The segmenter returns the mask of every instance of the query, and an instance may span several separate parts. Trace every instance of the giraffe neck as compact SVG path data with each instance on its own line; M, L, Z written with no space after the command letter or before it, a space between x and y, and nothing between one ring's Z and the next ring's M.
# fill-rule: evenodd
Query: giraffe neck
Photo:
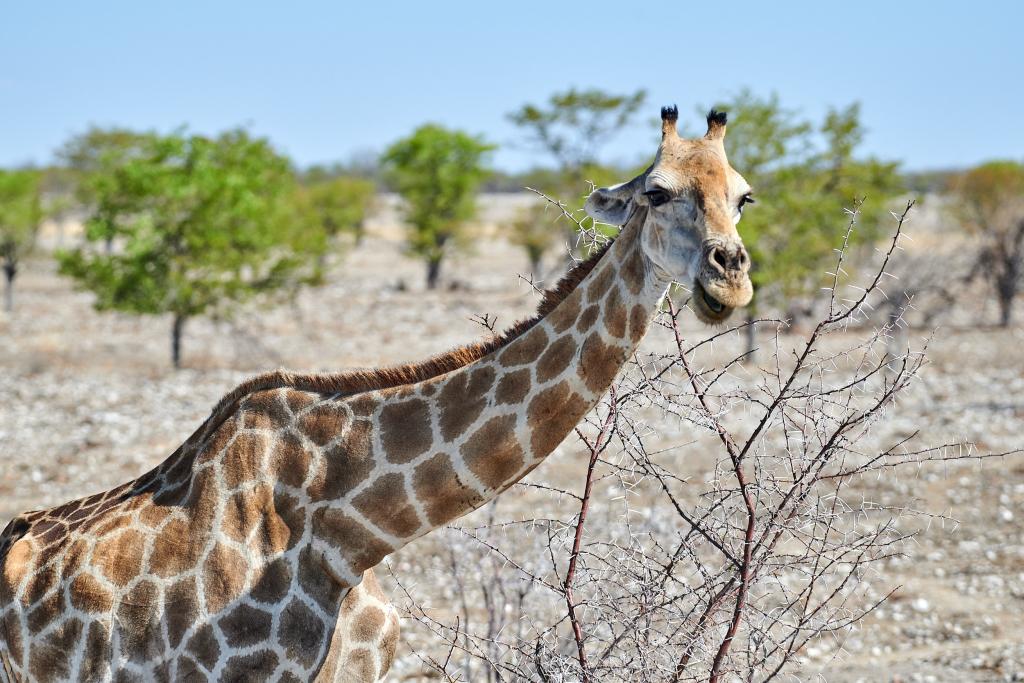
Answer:
M522 478L548 456L599 401L646 332L669 282L658 276L640 248L640 230L645 217L640 210L633 215L610 248L576 289L525 334L469 365L431 380L350 399L354 431L361 424L371 425L361 449L367 456L359 462L368 474L342 495L324 502L313 518L313 536L317 538L330 574L351 585L367 569L408 542L483 505ZM351 445L343 457L351 458Z

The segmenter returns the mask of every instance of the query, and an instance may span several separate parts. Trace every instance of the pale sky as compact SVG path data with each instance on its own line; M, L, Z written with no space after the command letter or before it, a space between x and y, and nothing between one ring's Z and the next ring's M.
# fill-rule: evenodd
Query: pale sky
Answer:
M91 124L170 130L183 124L206 134L242 124L267 137L301 165L344 159L361 150L379 151L426 120L479 133L502 146L493 159L498 167L515 170L549 161L538 152L517 147L522 135L505 119L508 112L571 86L627 92L643 87L649 91L648 110L605 150L605 161L633 161L653 154L651 122L661 104L675 103L698 124L695 107L725 98L745 85L762 95L777 91L783 104L817 119L827 107L859 100L868 133L865 150L916 169L966 166L988 158L1024 158L1024 2L1002 2L616 2L316 2L17 2L7 1L0 17L0 165L48 162L60 142Z

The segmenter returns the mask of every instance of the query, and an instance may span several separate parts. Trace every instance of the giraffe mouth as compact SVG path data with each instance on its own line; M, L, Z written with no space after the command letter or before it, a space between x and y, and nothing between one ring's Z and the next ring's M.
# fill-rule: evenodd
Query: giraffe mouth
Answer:
M699 281L694 281L693 294L691 299L695 313L700 320L707 324L718 324L729 318L734 308L723 303L707 292Z

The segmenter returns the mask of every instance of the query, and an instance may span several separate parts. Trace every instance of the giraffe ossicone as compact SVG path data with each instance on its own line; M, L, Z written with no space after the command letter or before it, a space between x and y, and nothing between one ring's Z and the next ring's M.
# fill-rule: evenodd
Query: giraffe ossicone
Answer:
M398 643L399 621L373 576L373 567L398 548L486 503L523 477L547 457L596 404L643 337L671 280L693 284L695 313L706 322L719 322L750 300L749 261L735 227L751 189L727 161L724 147L725 115L711 112L705 137L686 141L676 134L676 109L664 108L662 141L651 168L625 184L593 191L585 207L595 219L624 227L609 246L577 266L543 298L536 318L519 323L500 336L409 366L326 375L272 373L250 380L226 395L196 432L160 466L123 486L51 509L19 514L0 535L0 674L4 680L190 680L375 681L385 677Z

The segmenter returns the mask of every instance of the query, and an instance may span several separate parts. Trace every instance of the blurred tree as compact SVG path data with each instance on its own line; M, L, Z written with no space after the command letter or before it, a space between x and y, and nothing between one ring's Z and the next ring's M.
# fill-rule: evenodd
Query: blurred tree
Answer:
M361 242L364 236L364 224L366 216L372 206L375 192L375 185L371 181L354 177L339 176L305 184L298 189L299 195L299 203L307 219L315 222L318 227L333 244L343 235L351 236L357 245Z
M524 131L529 144L548 153L555 162L555 170L536 169L528 179L529 185L563 202L571 212L580 209L589 190L588 182L598 186L610 185L623 180L621 171L602 165L598 159L599 151L631 121L646 99L646 91L642 89L630 94L611 94L598 89L579 90L573 88L552 94L545 105L526 104L508 115L509 120ZM574 245L575 227L568 223L568 242ZM548 231L549 239L553 241L558 232Z
M380 161L380 153L369 149L361 149L354 152L344 161L326 164L314 164L302 172L300 180L306 184L310 184L341 177L358 178L374 182L378 186L384 182Z
M963 226L982 242L975 271L982 273L992 284L999 308L1001 326L1007 327L1011 324L1013 303L1024 279L1024 165L1011 161L993 161L974 168L952 182L956 201L955 209Z
M546 107L526 104L508 115L511 122L525 131L530 142L548 153L554 158L565 183L581 193L587 170L599 166L597 157L599 150L627 124L646 100L646 91L641 89L631 94L610 94L598 89L578 90L573 88L550 96Z
M545 207L541 205L535 205L520 210L509 225L508 238L511 243L522 248L526 252L529 262L532 275L538 278L541 274L541 264L544 254L552 246L552 235L556 231L550 218L545 213Z
M132 134L115 154L104 152L84 169L83 186L92 203L86 223L86 240L111 242L115 248L102 255L86 245L58 255L62 271L96 294L96 307L142 314L172 314L171 347L173 365L180 368L182 331L188 319L213 312L230 312L230 305L261 293L290 292L300 284L318 280L320 271L310 265L326 246L323 233L296 220L293 174L288 159L277 153L266 140L252 138L242 130L233 130L212 138L178 132L168 135ZM85 141L74 140L67 146L72 148Z
M434 124L427 124L418 128L413 134L394 143L385 153L382 159L390 182L405 200L405 215L410 228L408 242L410 251L424 260L427 266L426 281L428 289L434 289L438 282L442 260L451 244L459 238L465 222L473 217L476 211L475 198L478 187L488 174L484 161L487 154L494 146L464 132L449 130Z
M102 186L103 178L109 178L112 170L122 167L141 152L145 141L153 135L124 128L106 128L92 127L84 133L72 137L58 150L56 156L66 170L66 177L62 179L72 187L73 204L79 211L88 214L98 210L100 196L104 197L104 210L117 212L118 208L108 189ZM96 237L103 240L108 254L111 250L114 232ZM107 220L103 225L113 225L113 220ZM98 224L93 230L101 230Z
M14 282L18 272L20 261L33 247L42 216L40 195L41 175L38 171L27 169L25 170L0 170L0 262L5 278L5 311L12 312L14 304Z

